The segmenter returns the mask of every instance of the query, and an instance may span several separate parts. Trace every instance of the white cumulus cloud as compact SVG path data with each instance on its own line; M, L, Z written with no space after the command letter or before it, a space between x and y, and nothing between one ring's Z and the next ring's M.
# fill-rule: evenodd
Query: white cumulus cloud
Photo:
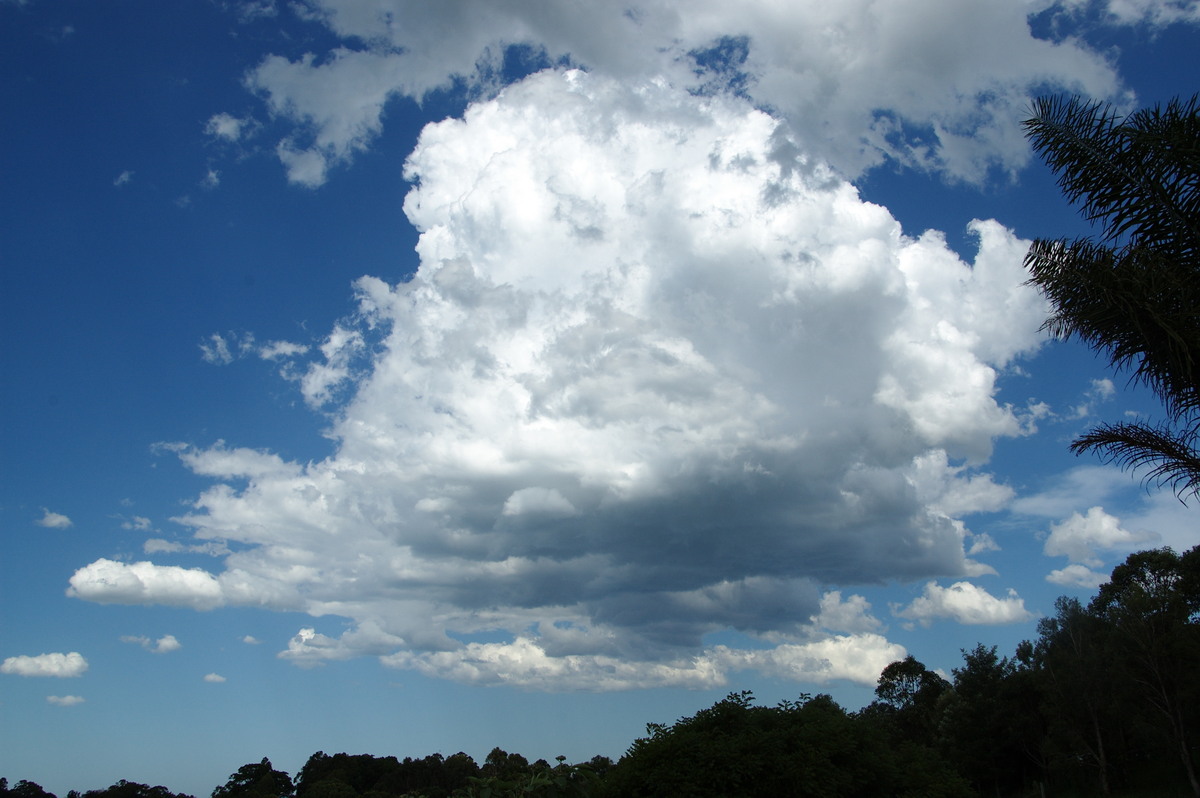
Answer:
M253 128L253 122L247 119L239 118L227 113L218 113L209 118L205 125L205 132L210 136L230 142L235 142L242 138L247 132Z
M425 131L408 162L406 214L419 231L420 270L407 282L357 281L357 313L335 325L298 387L310 403L331 413L332 454L303 464L246 447L168 445L190 469L215 480L181 519L202 543L229 542L222 572L99 559L72 576L70 595L105 602L260 607L350 618L352 626L337 638L304 629L281 656L302 665L368 654L395 665L473 682L552 683L559 689L604 689L641 684L715 685L736 665L807 678L861 678L894 651L860 596L834 597L823 587L985 573L963 548L987 551L956 516L1001 507L1012 493L982 470L997 437L1027 434L1027 411L995 401L1001 368L1040 347L1044 302L1024 281L1024 243L994 221L972 222L978 250L971 264L962 261L936 232L907 238L896 221L806 151L788 125L739 98L697 96L662 81L624 82L573 70L541 73ZM774 655L706 647L705 634L730 628L775 644ZM834 661L857 648L873 652L864 671ZM500 633L505 643L462 642L480 632Z
M203 676L203 681L210 683L223 683L227 681L226 677L223 676L216 673L209 673Z
M46 697L49 703L59 706L67 707L85 703L85 699L79 696L71 695L61 696L51 695Z
M43 516L34 522L38 525L46 528L57 529L67 529L73 526L73 523L68 516L43 508Z
M1005 598L994 597L984 589L967 582L956 582L945 589L932 581L926 584L922 595L913 600L907 607L893 607L893 613L899 617L917 621L926 626L937 619L948 618L962 624L976 624L989 625L1015 623L1030 620L1035 616L1025 609L1023 600L1011 588Z
M68 653L46 653L34 656L23 655L8 657L0 665L0 673L23 676L68 678L81 676L88 668L88 661L78 652Z
M1046 581L1068 587L1077 587L1093 590L1108 580L1107 574L1099 573L1082 564L1074 563L1060 569L1054 569L1045 577Z
M1044 543L1044 553L1049 556L1067 556L1072 563L1079 563L1092 568L1100 566L1103 561L1098 555L1099 550L1122 550L1131 551L1140 545L1159 541L1159 534L1149 530L1130 531L1122 527L1120 519L1106 512L1099 506L1093 506L1084 515L1077 512L1065 520L1051 525L1050 534Z
M69 580L67 595L101 603L134 604L160 604L191 607L195 609L210 609L224 603L221 587L216 578L201 569L187 569L176 566L162 566L145 561L129 564L102 558L76 571Z

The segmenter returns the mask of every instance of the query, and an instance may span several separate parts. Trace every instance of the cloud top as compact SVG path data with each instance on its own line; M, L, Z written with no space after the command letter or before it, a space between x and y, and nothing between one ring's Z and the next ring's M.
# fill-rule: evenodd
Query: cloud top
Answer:
M1013 171L1026 163L1029 152L1017 125L1032 89L1051 86L1104 98L1118 96L1121 87L1111 64L1073 38L1043 39L1031 34L1030 14L1074 12L1079 3L1013 3L1008 0L903 0L887 3L851 0L835 3L694 0L685 14L665 0L563 6L523 0L498 4L485 0L434 5L414 0L307 0L305 17L319 21L339 42L327 52L292 58L269 54L246 76L246 87L262 97L271 116L292 122L293 130L278 142L277 153L293 183L313 188L326 181L330 168L349 161L380 133L388 100L402 95L419 100L432 91L462 84L478 95L495 92L503 82L507 55L546 65L568 63L633 84L659 78L700 93L736 92L788 119L812 152L852 176L888 160L943 173L954 180L982 181L990 169ZM1113 0L1111 21L1164 24L1196 17L1184 4ZM244 123L228 114L217 114L206 123L210 135L236 141Z

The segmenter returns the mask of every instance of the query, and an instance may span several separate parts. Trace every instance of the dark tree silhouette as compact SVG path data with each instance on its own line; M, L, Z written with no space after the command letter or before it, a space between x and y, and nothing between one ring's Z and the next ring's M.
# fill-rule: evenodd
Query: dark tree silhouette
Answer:
M264 757L259 764L252 763L244 765L235 773L230 776L226 784L215 789L210 798L291 798L295 791L292 781L288 773L274 769L269 759Z
M1108 105L1061 97L1039 98L1033 104L1033 116L1022 123L1035 149L1055 173L1066 198L1103 231L1098 239L1035 240L1024 261L1035 284L1055 307L1044 328L1060 338L1078 338L1107 357L1116 369L1131 371L1131 380L1149 386L1164 404L1166 419L1157 423L1145 421L1102 424L1074 441L1073 452L1092 451L1124 468L1144 469L1145 480L1172 487L1181 498L1200 493L1200 266L1200 108L1196 95L1188 101L1173 101L1164 108L1145 109L1122 118Z

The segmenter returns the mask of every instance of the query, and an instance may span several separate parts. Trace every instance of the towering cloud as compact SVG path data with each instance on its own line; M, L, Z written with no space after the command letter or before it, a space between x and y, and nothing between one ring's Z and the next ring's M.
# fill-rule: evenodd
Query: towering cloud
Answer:
M217 481L182 520L202 540L230 543L222 573L101 559L74 575L72 594L99 602L258 606L348 617L356 624L339 639L303 629L283 655L302 663L372 653L390 664L475 682L600 689L655 684L717 684L733 669L867 681L903 650L883 638L860 596L822 593L828 587L988 572L964 553L963 513L994 508L1009 495L980 472L995 438L1027 431L1021 410L995 402L997 370L1036 347L1045 306L1023 283L1023 243L995 222L973 222L979 250L972 265L961 261L935 232L915 239L804 148L788 125L741 99L682 91L667 81L624 82L580 71L539 73L457 118L427 127L408 162L407 217L420 232L420 271L400 285L365 276L357 282L358 313L336 325L300 385L310 403L331 413L335 452L308 465L238 448L178 449L187 466ZM778 642L777 648L754 652L710 647L705 635L725 628ZM464 642L484 630L506 632L506 642Z

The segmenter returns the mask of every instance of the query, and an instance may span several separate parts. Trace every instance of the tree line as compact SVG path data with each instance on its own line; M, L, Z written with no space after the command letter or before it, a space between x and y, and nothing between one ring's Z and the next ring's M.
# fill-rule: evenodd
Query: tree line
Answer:
M314 753L293 779L266 759L240 767L210 798L673 798L680 796L779 796L949 798L1028 796L1200 796L1197 772L1200 720L1200 549L1200 545L1180 554L1167 547L1130 554L1087 604L1069 596L1057 599L1054 615L1039 622L1037 638L1020 643L1010 657L982 644L963 652L963 662L945 678L910 656L883 669L871 704L849 712L827 695L802 695L773 707L756 705L749 691L738 692L672 724L650 723L617 762L601 755L580 763L533 761L495 747L481 765L465 753L408 757ZM121 781L105 790L71 791L66 798L192 798L161 787ZM0 798L57 798L32 782L0 780Z

